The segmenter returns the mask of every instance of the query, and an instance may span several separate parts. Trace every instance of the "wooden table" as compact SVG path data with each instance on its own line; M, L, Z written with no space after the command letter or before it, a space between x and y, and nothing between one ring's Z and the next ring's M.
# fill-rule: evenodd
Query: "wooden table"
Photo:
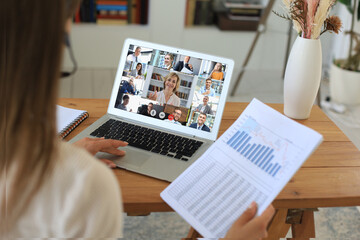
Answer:
M314 106L309 119L297 121L315 130L324 135L324 141L291 180L273 202L273 206L278 210L269 228L269 239L276 239L285 236L291 226L294 237L315 237L314 219L313 212L316 208L321 207L355 206L360 205L360 152L338 127L324 114L318 106ZM130 215L139 215L154 212L174 211L160 198L160 193L170 183L120 169L115 169L114 172L121 186L124 207L124 211ZM60 99L59 104L66 107L87 110L91 116L75 129L65 140L69 140L107 112L108 100L104 99ZM227 102L220 127L219 136L237 119L248 103ZM283 104L267 104L280 112L283 112Z

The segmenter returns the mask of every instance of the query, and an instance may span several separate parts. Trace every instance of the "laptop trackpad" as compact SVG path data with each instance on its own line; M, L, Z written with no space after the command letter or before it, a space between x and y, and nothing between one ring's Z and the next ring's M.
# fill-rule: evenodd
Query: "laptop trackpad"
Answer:
M137 151L135 151L131 149L126 149L126 155L122 157L118 157L118 156L106 153L100 153L96 154L97 159L98 158L103 158L108 159L113 161L117 166L127 168L125 167L134 168L132 169L140 168L146 161L148 159L152 156L151 155L143 152Z

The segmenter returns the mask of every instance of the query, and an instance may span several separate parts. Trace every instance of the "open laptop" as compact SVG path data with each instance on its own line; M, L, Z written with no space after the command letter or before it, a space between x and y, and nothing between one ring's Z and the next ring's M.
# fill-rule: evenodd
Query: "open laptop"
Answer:
M219 129L229 87L234 64L233 60L192 51L138 40L132 39L125 39L111 95L107 113L70 141L74 142L84 137L102 137L122 140L129 142L128 146L121 149L126 150L126 156L120 157L98 152L97 157L112 159L118 167L167 181L172 181L197 159L216 140ZM213 73L214 68L218 69Z

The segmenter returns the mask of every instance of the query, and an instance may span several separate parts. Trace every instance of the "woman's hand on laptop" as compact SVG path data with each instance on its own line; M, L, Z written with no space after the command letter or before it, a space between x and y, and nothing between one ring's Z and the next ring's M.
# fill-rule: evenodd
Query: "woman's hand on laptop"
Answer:
M125 155L125 151L117 149L120 147L124 147L128 145L128 143L122 141L110 139L100 138L84 138L74 143L77 146L86 149L90 154L94 155L99 152L104 152L112 154L119 156L123 156ZM115 168L116 166L111 160L105 159L99 159L107 165L112 168Z
M245 212L236 220L232 226L228 231L225 239L239 239L237 240L244 239L248 240L255 239L261 239L267 237L267 227L275 212L275 210L271 204L265 211L264 211L262 215L255 217L257 210L257 205L254 201Z

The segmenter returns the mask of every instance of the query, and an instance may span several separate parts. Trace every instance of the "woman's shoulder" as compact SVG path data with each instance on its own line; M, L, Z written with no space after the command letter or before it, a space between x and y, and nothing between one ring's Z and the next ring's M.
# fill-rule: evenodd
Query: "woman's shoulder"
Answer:
M108 198L113 200L116 199L121 203L121 196L119 184L112 170L85 150L66 142L61 142L59 149L59 160L62 166L57 166L54 176L54 182L60 182L64 185L68 185L72 188L63 191L74 191L81 195L91 195L94 201L97 199L101 201L100 199Z
M121 231L122 219L121 221L122 205L121 194L119 184L111 170L104 164L92 156L86 151L66 142L61 142L59 149L59 162L54 171L52 180L50 185L55 186L47 192L54 196L62 202L63 215L61 212L58 217L60 222L73 222L73 226L69 226L69 228L57 229L65 236L69 235L75 229L81 232L81 235L91 237L98 237L102 236L111 237L119 237L122 235ZM78 221L85 217L90 221L85 225ZM109 226L102 224L106 220L110 220Z
M107 237L122 237L122 203L120 189L114 174L101 162L97 160L84 150L76 147L70 144L59 140L56 159L54 167L39 191L32 200L28 208L22 215L18 222L16 229L14 229L14 234L20 236L51 236L55 238L67 238L78 236L97 239Z

